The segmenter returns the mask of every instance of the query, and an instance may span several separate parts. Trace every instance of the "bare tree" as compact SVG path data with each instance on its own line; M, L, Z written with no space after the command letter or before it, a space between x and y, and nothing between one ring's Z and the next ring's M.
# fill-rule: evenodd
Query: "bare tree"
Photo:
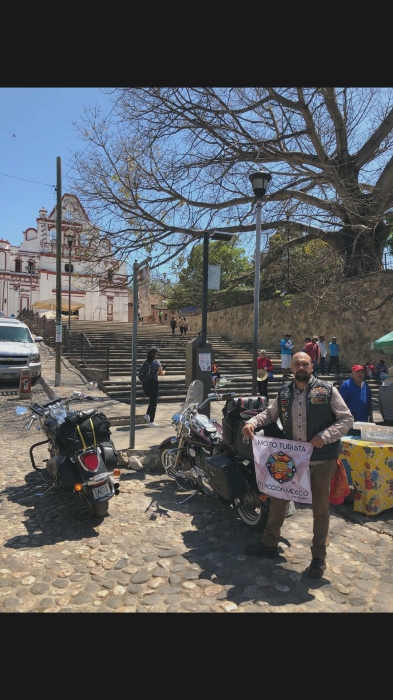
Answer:
M110 236L116 253L126 258L139 252L153 254L153 267L174 258L193 241L199 241L205 231L220 230L245 236L255 231L254 200L248 175L255 170L266 169L274 175L264 200L262 230L266 235L265 247L271 234L290 225L292 237L286 246L293 247L312 239L318 239L328 244L343 261L344 276L348 277L381 270L383 250L389 234L393 203L393 92L388 88L144 88L113 88L113 108L109 116L103 118L97 109L86 109L84 118L78 126L85 148L75 155L76 176L73 186L97 225Z

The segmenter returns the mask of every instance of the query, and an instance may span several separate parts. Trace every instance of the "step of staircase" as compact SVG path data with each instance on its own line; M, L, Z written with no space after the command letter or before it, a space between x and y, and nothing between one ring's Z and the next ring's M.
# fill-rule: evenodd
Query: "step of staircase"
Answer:
M109 369L109 379L100 383L100 388L113 399L129 404L131 392L132 348L133 323L81 321L71 319L71 336L68 336L68 326L63 325L63 352L76 366L102 370ZM160 401L179 402L185 399L187 388L185 384L187 343L194 339L192 335L182 336L178 333L173 336L169 326L157 324L139 324L137 330L137 367L143 362L151 345L156 345L160 351L160 359L167 367L166 376L160 379ZM206 341L212 345L212 355L220 369L221 376L226 376L230 381L227 385L228 391L234 391L239 395L252 395L252 362L253 348L252 343L236 343L223 337L211 334ZM269 398L274 399L283 381L280 351L276 348L266 348L268 356L273 363L275 380L269 383ZM338 386L350 376L350 368L343 365L341 375L321 375L321 379L332 381ZM146 397L138 380L136 388L136 404L146 403ZM374 380L369 380L369 385L372 392L374 405L376 405L379 383Z

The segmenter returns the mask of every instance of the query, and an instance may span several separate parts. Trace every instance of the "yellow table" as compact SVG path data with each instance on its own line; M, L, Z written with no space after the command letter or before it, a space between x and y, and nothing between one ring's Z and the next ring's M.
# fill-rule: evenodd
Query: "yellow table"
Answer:
M353 484L356 490L353 510L371 516L376 515L382 511L393 507L393 443L374 442L346 437L341 440L341 451L339 457L346 467L349 467Z

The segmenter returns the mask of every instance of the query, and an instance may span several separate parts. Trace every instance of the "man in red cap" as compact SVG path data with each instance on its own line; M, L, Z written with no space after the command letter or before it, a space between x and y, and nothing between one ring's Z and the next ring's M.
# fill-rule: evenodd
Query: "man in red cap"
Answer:
M348 380L343 382L339 388L339 392L353 415L354 421L369 422L373 422L372 403L372 397L370 388L365 379L365 373L364 366L358 364L352 365L351 376ZM361 433L353 429L348 433L358 435Z

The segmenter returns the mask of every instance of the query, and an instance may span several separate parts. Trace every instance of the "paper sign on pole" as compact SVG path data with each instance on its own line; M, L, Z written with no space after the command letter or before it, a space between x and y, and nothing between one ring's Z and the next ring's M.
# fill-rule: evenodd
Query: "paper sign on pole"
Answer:
M200 353L199 356L199 366L202 371L210 371L211 369L211 353Z
M274 497L304 503L312 503L311 485L309 465L313 447L309 442L301 442L279 438L272 438L255 435L253 439L253 451L258 491Z

